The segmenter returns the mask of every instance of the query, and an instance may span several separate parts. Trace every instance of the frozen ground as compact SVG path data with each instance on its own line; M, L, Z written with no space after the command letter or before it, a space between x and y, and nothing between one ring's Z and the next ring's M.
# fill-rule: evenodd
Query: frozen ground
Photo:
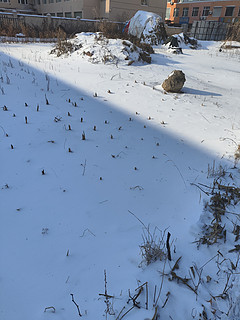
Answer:
M240 54L235 51L219 51L220 43L203 42L201 49L195 51L185 48L182 55L172 55L165 47L156 46L151 65L136 63L129 66L124 63L113 64L91 63L77 51L68 57L49 55L53 44L0 44L1 81L0 86L0 246L1 253L0 274L0 320L71 320L80 318L72 297L79 306L83 319L95 320L99 319L156 319L154 301L160 293L157 303L160 319L239 319L238 304L240 298L238 252L228 253L233 246L231 236L226 242L198 248L194 240L199 239L204 199L208 200L206 194L196 186L199 182L210 186L209 168L221 164L232 177L231 184L238 184L239 168L231 170L240 137L240 121L239 114ZM172 234L170 238L172 261L164 260L145 266L139 246L143 244L142 234L147 232L143 224L165 243L167 233ZM180 69L185 73L187 81L181 94L164 94L160 84L175 69ZM183 278L193 278L187 283L193 288L198 285L198 276L194 278L192 269L201 271L197 294L180 281L169 281L170 273L179 257L182 257L175 272ZM135 306L130 312L124 315L133 305L132 299L128 304L129 290L132 296L140 291L136 288L148 282L148 310L146 310L146 285L138 298L140 309ZM230 272L226 263L230 260L238 266ZM107 276L107 298L101 295L105 293L104 269ZM226 287L229 295L224 299L218 297Z

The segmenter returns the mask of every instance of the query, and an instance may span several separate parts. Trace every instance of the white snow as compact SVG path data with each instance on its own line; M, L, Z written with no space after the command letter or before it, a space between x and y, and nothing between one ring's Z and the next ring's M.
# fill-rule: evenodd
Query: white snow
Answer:
M155 13L140 10L136 12L136 14L130 19L129 30L128 28L128 33L139 38L141 38L142 35L146 37L151 35L151 34L162 20L160 16Z
M68 56L57 57L49 54L54 45L49 44L16 44L0 43L0 215L0 320L60 320L79 319L77 307L72 301L72 294L81 311L82 319L106 319L104 296L104 269L107 275L107 293L115 298L109 298L115 315L107 315L107 319L120 319L132 306L128 290L134 295L139 286L148 281L148 310L145 310L146 289L139 297L140 309L134 307L122 320L152 319L155 311L153 305L155 285L161 292L158 302L160 319L205 319L200 315L204 307L209 319L239 319L239 301L240 297L239 266L231 275L228 299L214 298L223 292L227 280L229 260L236 264L238 253L227 252L234 246L233 235L229 234L228 242L197 248L195 240L199 238L201 222L206 220L203 211L204 200L209 200L205 193L192 184L212 184L212 178L208 178L208 167L221 165L233 175L234 183L238 184L240 166L233 170L234 156L240 137L239 99L240 57L238 50L219 52L220 42L202 42L199 50L184 49L182 55L171 55L163 46L155 47L151 65L138 63L128 66L124 63L103 64L101 58L93 64L83 58L79 50ZM142 260L139 247L142 243L143 224L159 238L163 234L165 244L167 232L172 233L170 238L172 261L158 261L146 266ZM197 266L202 278L197 295L183 283L169 280L170 276L161 276L169 273L179 257L182 257L175 272L182 277L190 278L191 267ZM187 77L182 94L164 94L161 84L174 69L182 70ZM86 34L77 36L86 40ZM207 275L213 279L208 284ZM81 140L84 132L87 140ZM119 44L115 39L116 51Z

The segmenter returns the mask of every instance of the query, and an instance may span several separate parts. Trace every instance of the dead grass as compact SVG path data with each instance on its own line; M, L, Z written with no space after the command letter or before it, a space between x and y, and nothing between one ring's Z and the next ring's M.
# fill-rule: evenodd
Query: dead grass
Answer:
M144 263L148 265L158 260L160 261L164 260L167 256L165 243L164 239L165 233L164 231L163 233L156 228L154 230L152 234L150 231L149 225L148 228L143 230L143 236L142 234L143 243L140 245L141 253L143 259L142 263Z
M50 54L56 54L57 58L58 57L62 55L68 55L81 48L82 46L81 44L77 45L73 43L72 42L65 39L66 40L63 40L59 39L54 49L52 50L51 50Z
M230 27L229 27L226 39L226 41L236 41L240 42L240 21L239 21L235 23L230 25Z
M52 26L50 26L45 22L42 23L41 27L26 25L26 24L22 22L16 23L14 21L10 21L6 22L3 21L0 26L0 36L5 37L13 38L17 36L15 35L21 34L23 35L22 40L30 38L38 38L43 39L47 38L48 39L53 38L62 39L66 39L68 35L67 34L62 28L55 28ZM11 40L14 41L14 39Z

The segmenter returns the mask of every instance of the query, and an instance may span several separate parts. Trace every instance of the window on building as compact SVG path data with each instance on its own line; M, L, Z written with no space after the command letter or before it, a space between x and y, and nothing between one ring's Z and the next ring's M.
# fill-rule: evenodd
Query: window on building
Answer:
M58 12L57 15L57 17L63 17L63 13L62 12Z
M189 12L189 8L188 7L184 7L182 13L182 17L188 17Z
M50 13L51 16L55 16L55 13Z
M208 16L209 14L210 8L211 7L207 6L203 8L202 16Z
M77 18L77 17L82 18L82 11L76 11L78 12L74 12L74 17Z
M235 7L231 6L232 7L226 7L225 16L231 16L229 17L233 16L233 12Z
M56 0L57 3L62 1L60 0Z
M141 5L148 5L148 0L141 0Z
M166 8L166 19L169 20L170 18L171 8Z
M49 3L54 3L54 0L49 0Z
M240 15L240 8L239 6L238 15L239 17Z
M47 4L47 0L42 0L42 2L43 4Z
M70 18L72 17L72 13L70 12L65 12L65 17Z
M213 8L213 12L212 16L215 17L220 17L221 15L222 7L215 7Z
M192 14L192 16L198 16L199 12L199 7L193 7Z
M174 8L173 16L176 17L180 16L179 15L179 8Z

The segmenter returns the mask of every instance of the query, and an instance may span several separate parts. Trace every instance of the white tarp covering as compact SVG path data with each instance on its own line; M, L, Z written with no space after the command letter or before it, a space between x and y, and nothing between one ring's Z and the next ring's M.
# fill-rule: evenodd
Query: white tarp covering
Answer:
M161 16L151 12L141 11L137 11L136 13L131 19L129 24L128 33L139 38L143 37L142 36L146 37L150 35L157 27L162 20Z

